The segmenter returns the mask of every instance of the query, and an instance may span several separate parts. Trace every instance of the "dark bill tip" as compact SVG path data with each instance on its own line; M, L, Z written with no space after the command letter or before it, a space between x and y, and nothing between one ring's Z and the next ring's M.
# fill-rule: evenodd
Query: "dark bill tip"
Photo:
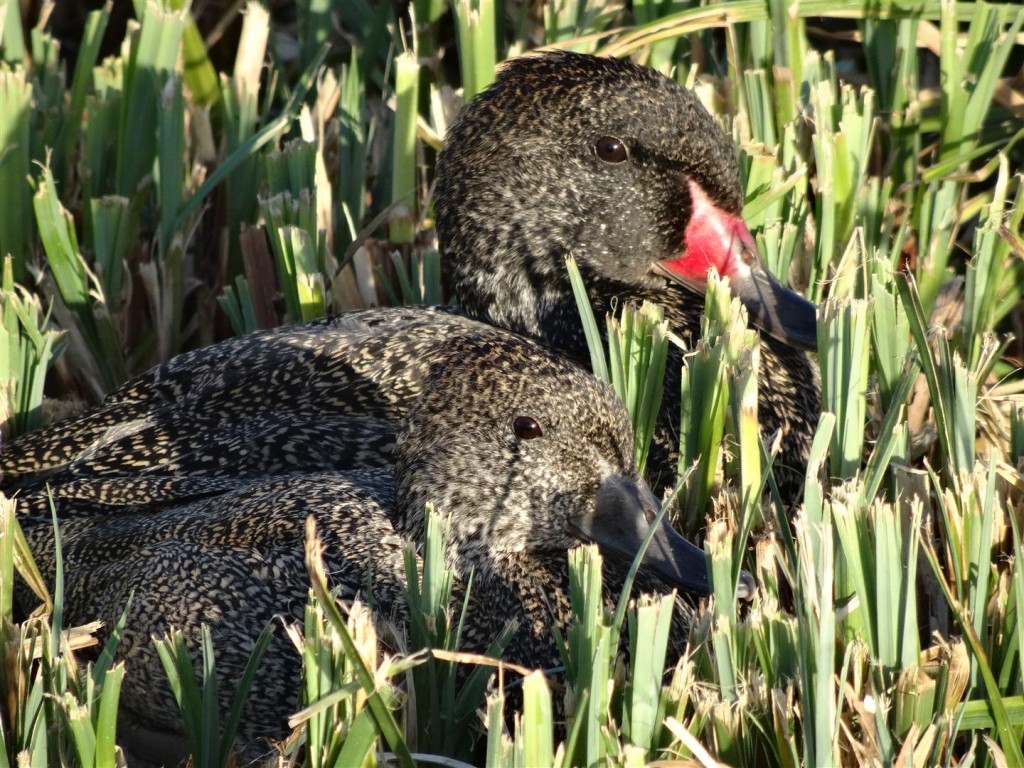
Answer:
M796 348L813 351L817 349L817 306L785 286L768 270L760 266L754 266L746 276L735 275L729 280L732 293L740 299L747 309L751 323L774 338Z
M572 521L574 532L582 540L597 544L603 554L628 564L633 561L651 527L650 521L660 508L657 500L643 482L620 475L610 475L602 483L598 491L598 502L593 513ZM711 594L711 585L707 556L703 551L677 533L668 523L663 521L656 529L641 565L642 569L658 576L669 585L682 591L703 595Z
M747 275L735 273L729 276L730 290L746 307L751 324L776 339L798 349L814 352L817 348L817 306L785 286L764 267L757 265L750 269ZM706 282L701 282L674 271L663 262L654 262L652 271L695 294L703 296L706 292Z

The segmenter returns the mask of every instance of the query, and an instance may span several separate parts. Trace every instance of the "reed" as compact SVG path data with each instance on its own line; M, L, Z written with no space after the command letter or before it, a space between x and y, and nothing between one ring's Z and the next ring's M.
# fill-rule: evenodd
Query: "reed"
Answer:
M799 510L785 510L775 493L771 446L761 440L757 415L757 339L723 281L709 281L702 338L693 348L683 380L678 499L665 510L685 533L702 536L712 569L715 597L696 608L687 655L670 660L664 646L674 602L625 595L612 610L601 600L601 558L590 548L572 552L574 624L564 636L565 668L557 680L536 672L521 680L523 711L508 718L508 684L488 666L462 670L457 602L444 567L444 518L430 517L421 571L409 567L408 653L388 656L363 607L342 614L330 592L310 533L311 598L304 623L290 632L305 663L304 690L281 760L290 766L438 760L518 766L693 760L703 765L1012 765L1024 763L1024 553L1022 546L1024 423L1015 328L1024 291L1021 87L1008 67L1019 60L1024 13L1016 3L845 0L591 3L555 0L537 6L478 0L417 0L401 19L392 3L301 3L297 22L275 22L259 3L247 2L234 66L217 72L187 3L140 0L120 46L100 54L109 8L88 13L79 40L57 40L46 26L26 30L15 0L0 0L0 388L0 429L5 440L48 421L44 392L93 402L160 360L223 336L367 305L444 302L430 201L434 157L458 105L488 86L501 60L539 44L634 58L694 87L736 141L748 224L770 270L820 304L818 347L824 401ZM79 665L72 650L84 635L62 626L60 570L49 586L32 564L10 500L0 513L0 688L10 692L0 715L0 767L23 764L117 765L116 710L125 668L114 662L118 628L95 665ZM647 457L671 338L656 307L624 307L612 318L592 318L579 274L573 275L595 372L614 386L634 419L638 464ZM174 635L162 645L196 761L229 765L237 715L222 723L210 714L217 686L212 654L194 669ZM18 577L39 595L39 615L14 617L12 593ZM743 570L758 578L750 609L741 612L735 599ZM819 26L847 22L846 43L820 41ZM66 71L59 57L73 45L77 64Z

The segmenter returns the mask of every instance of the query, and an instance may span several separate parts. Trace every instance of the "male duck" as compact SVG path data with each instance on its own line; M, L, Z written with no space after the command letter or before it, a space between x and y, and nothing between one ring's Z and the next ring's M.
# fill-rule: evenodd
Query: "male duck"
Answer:
M731 290L745 303L751 322L763 331L760 353L759 418L766 438L781 430L782 445L777 467L795 470L780 476L791 496L797 491L820 408L820 385L816 367L803 351L816 347L816 309L766 271L742 217L743 195L734 147L694 94L659 73L623 60L563 52L513 59L504 65L495 83L465 108L451 128L437 165L436 212L447 282L465 313L489 323L534 336L580 359L587 359L586 343L563 260L575 255L598 318L623 301L649 300L663 306L672 331L690 348L700 336L703 292L709 267L730 278ZM675 482L675 466L663 450L678 446L681 365L686 351L673 345L665 384L660 439L663 455L654 458L652 485Z

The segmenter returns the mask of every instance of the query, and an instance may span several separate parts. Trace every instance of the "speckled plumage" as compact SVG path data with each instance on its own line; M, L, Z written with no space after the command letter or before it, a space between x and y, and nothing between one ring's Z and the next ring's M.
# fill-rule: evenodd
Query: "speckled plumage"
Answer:
M648 299L663 306L672 330L690 349L699 337L703 298L651 271L651 265L681 251L692 205L687 181L694 180L723 211L739 215L743 200L733 146L694 94L652 70L620 60L564 53L514 59L504 65L495 84L464 109L449 131L446 148L439 157L436 201L438 236L445 250L445 279L464 310L473 318L537 337L579 359L586 360L586 344L563 261L568 254L576 257L598 319L623 301ZM820 408L820 385L816 367L806 354L768 336L762 336L758 410L764 436L783 430L782 452L775 466L800 470L782 475L791 497L797 492ZM680 374L684 351L671 347L657 451L651 460L654 484L674 483L676 463L670 458L678 442ZM629 161L616 164L605 163L595 155L595 142L602 136L618 137L629 148Z
M342 601L364 591L372 573L374 611L382 619L404 615L402 541L421 539L424 503L431 500L452 517L448 560L457 572L457 600L462 600L464 577L473 569L473 595L463 636L466 650L483 652L508 618L520 622L505 658L531 667L550 668L560 664L550 627L552 619L565 630L569 620L566 552L579 541L570 522L593 512L603 487L614 478L643 489L632 458L632 436L627 414L609 389L579 368L525 340L484 328L481 333L463 335L433 349L418 386L424 387L397 438L395 468L320 471L254 479L220 495L135 514L72 517L61 524L66 578L67 622L116 618L132 589L136 596L121 647L129 665L122 697L128 714L152 730L176 732L181 726L149 635L162 635L172 625L182 628L192 648L198 647L201 622L211 624L219 666L234 680L263 624L275 616L298 622L307 591L302 542L305 517L313 514L325 544L325 565ZM279 632L259 674L243 732L245 740L283 734L285 718L297 705L299 657ZM27 533L45 572L52 572L52 533L38 525ZM513 424L518 416L531 416L544 431L536 440L518 437ZM612 560L605 571L612 595L620 589L628 564ZM644 571L638 583L646 590L668 593L666 585Z
M478 620L468 637L470 647L483 650L487 628L508 614L527 618L509 658L538 664L553 659L547 605L565 622L564 552L573 541L553 528L536 529L524 489L553 476L539 472L552 463L587 478L593 466L577 456L579 446L593 446L598 436L583 429L594 414L607 419L607 391L593 383L540 376L539 369L571 370L537 348L472 369L456 366L429 419L409 425L410 435L428 423L439 436L461 427L460 414L493 419L492 404L475 396L494 386L544 386L540 399L565 396L557 413L591 414L581 421L565 419L574 441L536 465L508 465L506 451L481 434L466 433L461 453L426 467L398 464L405 477L422 477L431 494L393 499L391 474L398 426L416 404L432 366L522 341L449 310L420 308L357 312L298 327L262 332L177 357L122 387L95 409L4 446L0 456L0 490L19 494L19 513L46 568L50 534L46 484L52 487L63 524L70 619L115 618L129 587L138 589L133 619L122 647L133 662L124 700L144 722L171 729L169 699L147 638L173 622L185 626L195 642L200 621L219 619L218 660L237 672L265 619L276 613L295 617L306 595L301 545L302 519L314 513L328 544L328 566L341 584L363 585L368 552L378 557L378 610L402 610L392 578L399 534L419 535L413 520L394 510L416 511L430 495L466 524L452 555L478 565L494 579L477 583ZM722 209L738 212L742 201L731 145L693 96L656 73L621 62L561 54L507 64L497 84L456 122L438 166L438 227L448 278L466 312L489 323L536 335L571 358L585 358L576 311L564 279L563 256L577 256L599 316L617 300L648 298L663 305L674 331L689 344L699 334L700 299L650 273L648 264L678 250L690 211L684 179L695 178ZM767 338L761 348L761 418L765 433L784 430L783 463L801 467L819 404L817 374L805 354ZM282 702L297 679L297 658L279 637L247 731L249 737L280 727ZM672 477L681 353L673 350L654 470L665 483ZM500 497L510 503L481 517L480 493L487 488L465 468L476 458L505 459L506 484ZM624 135L638 163L627 177L591 162L594 133ZM522 531L531 532L527 543L550 549L489 557L492 543L523 542ZM592 486L557 492L548 513L593 496ZM629 450L607 440L603 452L616 445L612 464L628 462ZM624 441L621 411L603 432ZM621 583L620 566L611 562L605 572L612 584ZM651 575L640 576L644 588L663 589ZM599 389L598 405L584 401Z
M491 324L538 337L577 360L586 361L585 342L564 270L564 255L577 256L599 319L619 301L646 298L663 305L674 333L690 346L699 335L702 299L650 272L650 263L678 250L690 214L685 179L695 177L721 207L738 213L743 202L730 142L692 94L656 72L623 61L562 53L507 62L496 84L468 107L453 127L438 164L437 223L447 278L467 314ZM49 517L42 489L47 481L85 513L84 500L120 507L177 500L230 488L223 478L257 476L267 473L387 464L395 427L415 391L405 377L423 350L464 329L466 321L446 309L363 312L252 335L179 356L117 390L96 410L15 441L0 452L0 491L22 491L22 512ZM787 495L795 497L821 403L817 369L805 354L767 336L762 340L759 412L764 435L783 432L782 454L776 462ZM659 430L648 466L655 487L674 482L683 350L671 347ZM593 137L608 133L628 138L635 162L627 168L609 168L593 157ZM109 479L118 475L135 478L129 485Z
M127 512L153 504L177 502L237 487L239 481L271 474L390 465L396 426L418 394L431 352L459 336L503 333L440 308L357 311L300 326L264 331L178 356L115 390L102 405L8 444L0 454L0 486L6 494L20 493L19 517L49 521L46 483L53 489L61 516Z

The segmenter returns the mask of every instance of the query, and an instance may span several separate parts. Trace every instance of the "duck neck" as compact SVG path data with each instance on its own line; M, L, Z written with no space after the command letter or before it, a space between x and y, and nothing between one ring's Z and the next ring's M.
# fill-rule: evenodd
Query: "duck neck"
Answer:
M578 307L564 265L564 254L553 254L542 258L510 259L508 264L490 263L487 270L468 270L456 268L449 278L449 288L466 314L475 319L533 337L582 361L589 360L588 348ZM640 287L603 276L588 269L581 262L580 267L594 315L604 332L605 317L628 301L646 299L664 304L672 298L670 294L662 295L650 286ZM558 265L557 271L549 266L555 261ZM699 306L697 325L699 329Z

